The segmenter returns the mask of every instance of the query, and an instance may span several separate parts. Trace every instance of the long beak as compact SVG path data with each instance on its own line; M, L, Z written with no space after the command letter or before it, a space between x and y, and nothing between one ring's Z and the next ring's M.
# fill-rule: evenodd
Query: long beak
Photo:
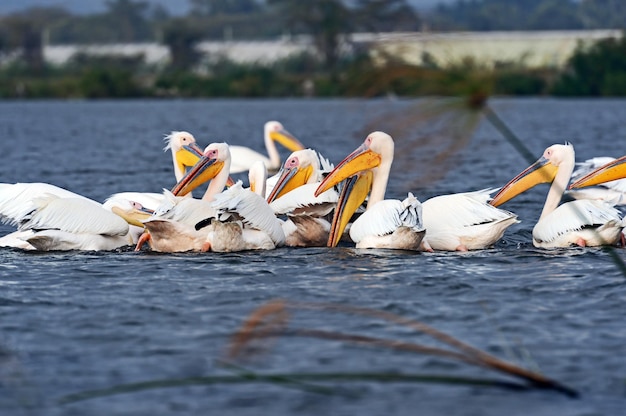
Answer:
M176 161L181 172L186 172L188 168L193 167L199 160L203 154L203 150L195 143L191 143L191 144L183 146L176 153Z
M283 128L279 130L270 132L270 138L275 141L279 143L286 148L291 151L303 150L305 148L299 140L289 132Z
M596 185L615 180L626 178L626 155L605 165L600 167L574 182L570 185L569 189L573 189Z
M268 197L266 202L270 203L294 189L307 183L313 171L313 166L308 166L303 168L297 167L283 168L274 188Z
M556 175L558 168L546 158L542 157L510 181L503 187L499 191L490 202L491 205L497 207L508 201L523 192L541 183L551 183Z
M337 165L324 179L317 188L315 192L316 197L340 182L360 172L379 166L381 161L381 155L371 150L364 144L360 146Z
M177 196L184 196L191 192L199 186L212 179L219 174L225 163L216 159L203 156L185 175L174 187L171 192Z
M345 180L344 184L338 199L330 229L327 247L335 247L338 243L348 223L357 209L363 203L371 188L373 178L373 174L370 170L366 170L355 175Z
M143 220L145 220L154 214L153 210L140 206L134 207L129 210L125 210L118 206L112 206L111 211L119 216L125 220L128 224L144 228Z

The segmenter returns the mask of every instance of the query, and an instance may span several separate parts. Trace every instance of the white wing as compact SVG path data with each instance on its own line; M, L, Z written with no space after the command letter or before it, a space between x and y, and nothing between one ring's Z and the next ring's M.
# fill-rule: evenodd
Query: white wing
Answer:
M447 229L457 229L474 225L508 219L516 215L506 211L492 206L487 203L490 200L493 189L486 189L478 191L445 195L434 197L423 202L423 218L427 233L432 230Z
M419 201L410 193L404 201L394 200L383 200L368 208L352 225L350 229L350 236L353 241L357 243L366 237L371 235L380 236L390 234L400 227L405 226L417 231L423 230L421 218L422 212L422 207Z
M125 220L91 201L79 198L62 198L52 195L47 195L34 200L35 210L31 213L23 217L19 226L19 230L28 230L55 229L71 233L125 236L128 232L128 225Z
M163 219L183 223L187 225L194 226L199 222L210 217L215 217L216 213L215 209L211 207L211 204L201 199L197 199L185 196L185 197L174 196L169 190L164 189L162 204L156 209L153 216L144 221L144 224L154 219L158 220Z
M533 237L537 240L544 242L550 242L554 240L558 237L569 232L582 230L584 227L599 226L611 221L613 221L619 224L623 221L618 210L610 204L601 201L587 200L576 200L561 205L554 210L551 214L538 221L533 230Z
M238 182L225 191L215 196L215 199L211 205L219 212L218 217L221 220L228 218L230 213L236 213L242 220L247 225L267 233L270 237L277 245L284 243L284 234L280 222L276 217L271 208L263 198L247 189L243 189L241 181Z
M77 198L85 200L99 206L100 204L97 202L65 189L46 183L18 183L12 184L2 183L0 186L0 221L14 225L18 225L26 215L33 211L36 207L34 200L46 195L51 195L63 198Z

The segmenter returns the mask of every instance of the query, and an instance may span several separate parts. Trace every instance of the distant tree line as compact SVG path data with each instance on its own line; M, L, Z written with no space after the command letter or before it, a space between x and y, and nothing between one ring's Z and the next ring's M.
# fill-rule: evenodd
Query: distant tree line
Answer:
M602 41L590 48L579 47L564 72L551 68L531 70L509 62L487 69L476 62L467 61L453 68L439 68L431 62L418 67L391 60L384 68L372 61L367 50L356 50L349 57L339 52L354 32L416 31L425 27L476 30L571 28L611 28L626 24L626 18L622 19L626 2L619 0L506 0L460 0L451 6L440 6L427 16L418 16L405 0L264 0L189 0L190 12L187 16L171 16L161 7L135 0L108 0L106 12L78 17L61 8L38 8L0 17L0 97L130 97L297 96L311 94L327 96L373 96L393 93L398 95L459 94L478 88L497 94L626 95L626 42L625 38ZM195 46L202 40L241 39L270 39L285 35L310 35L315 49L266 66L237 64L218 58L203 61ZM77 55L62 68L47 65L43 58L43 44L128 43L157 42L169 47L170 61L166 67L149 67L141 56L127 57Z

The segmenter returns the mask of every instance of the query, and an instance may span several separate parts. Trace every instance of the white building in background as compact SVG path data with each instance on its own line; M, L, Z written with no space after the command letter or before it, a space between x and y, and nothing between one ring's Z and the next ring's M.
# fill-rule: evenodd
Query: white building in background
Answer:
M425 58L441 67L457 64L468 58L488 67L503 62L512 62L531 67L547 66L554 67L561 67L573 53L578 44L589 44L603 38L621 38L622 32L618 30L595 30L587 31L475 32L434 33L426 32L396 33L359 33L351 35L351 43L356 47L367 46L375 58L383 62L389 56L402 59L409 64L421 65ZM198 46L199 51L209 58L226 58L236 63L251 64L270 64L278 60L307 51L313 52L314 48L311 39L303 36L291 38L287 37L272 41L239 41L201 42ZM62 65L78 52L92 55L117 55L130 56L142 54L147 64L164 65L169 61L169 52L166 46L155 43L140 44L82 45L49 45L44 47L44 60L55 65Z
M401 57L405 62L417 65L423 64L425 58L442 67L458 64L469 58L478 64L492 66L498 63L515 63L530 67L559 67L563 66L579 44L588 45L605 38L621 38L622 32L618 30L587 30L583 31L508 31L486 32L425 33L396 33L355 35L354 39L358 42L360 38L367 39L375 46L372 52L375 58L385 61L385 56Z

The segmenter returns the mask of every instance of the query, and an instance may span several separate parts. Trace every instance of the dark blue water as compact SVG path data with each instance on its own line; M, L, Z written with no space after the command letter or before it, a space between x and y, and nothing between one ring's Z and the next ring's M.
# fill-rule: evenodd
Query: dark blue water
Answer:
M427 415L618 415L626 409L626 377L624 307L626 303L626 277L616 265L614 257L626 261L626 250L576 249L545 251L531 245L531 228L538 217L548 186L540 186L505 205L522 219L493 249L466 254L360 251L345 247L334 249L279 249L274 251L230 254L159 254L126 250L100 253L28 253L7 249L0 250L0 413L14 415L256 415L263 414L342 415L418 414ZM411 189L422 200L434 195L500 186L529 164L485 120L474 130L464 124L459 112L453 118L459 134L437 131L434 121L423 125L425 110L413 101L263 100L255 101L206 101L0 102L0 182L50 182L98 200L119 191L159 191L174 184L170 155L162 152L162 137L171 130L189 130L203 146L217 140L262 149L262 123L277 118L306 144L321 151L335 163L361 143L369 130L380 129L395 135L397 151L387 196L402 197ZM147 381L236 374L220 364L233 334L253 310L276 297L296 302L329 302L379 309L423 322L507 360L542 373L581 392L578 400L550 391L515 391L498 388L429 383L336 382L322 381L311 383L331 390L311 391L309 384L231 383L154 388L65 403L60 400L75 393ZM626 155L626 100L493 100L494 109L537 158L549 144L573 142L579 161L594 156ZM263 356L239 364L256 373L384 372L449 375L513 380L481 369L434 357L318 339L286 337L275 342ZM358 316L307 310L290 315L293 326L427 343L427 339L401 327Z

